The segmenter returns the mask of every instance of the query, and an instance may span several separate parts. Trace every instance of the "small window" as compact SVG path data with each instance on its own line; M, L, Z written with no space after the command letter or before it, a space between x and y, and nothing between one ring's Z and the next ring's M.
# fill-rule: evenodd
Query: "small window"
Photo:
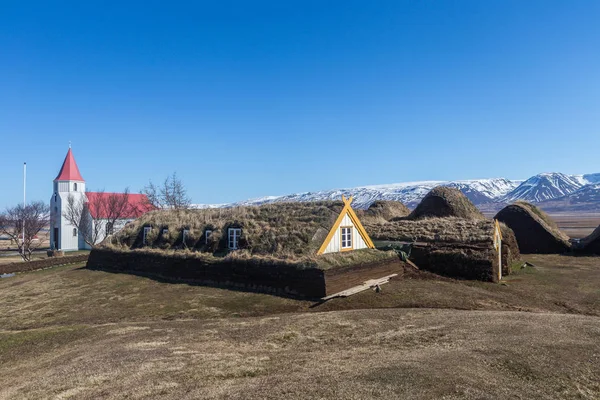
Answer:
M228 248L233 250L238 249L239 237L240 239L241 233L241 229L239 228L229 228L228 231Z
M77 237L77 228L73 228L73 237Z
M351 227L341 227L341 248L344 249L351 249L353 248L352 241L352 234L353 228Z
M74 183L74 191L77 191L77 183Z
M114 231L114 227L112 222L107 222L106 227L106 235L112 235Z
M168 228L163 228L162 233L163 237L164 236L168 235Z
M147 237L150 232L152 228L150 227L144 227L143 234L143 245L146 245L147 243Z
M57 193L54 193L54 202L57 202Z
M211 233L212 235L212 230L205 230L205 244L208 244Z

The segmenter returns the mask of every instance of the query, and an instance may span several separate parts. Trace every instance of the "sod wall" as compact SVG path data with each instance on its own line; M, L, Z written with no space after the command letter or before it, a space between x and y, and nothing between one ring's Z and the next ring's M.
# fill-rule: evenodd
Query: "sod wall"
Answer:
M410 258L420 269L451 277L494 282L498 282L498 260L496 254L492 249L486 247L451 245L438 244L432 245L424 244L413 246Z
M366 263L326 270L313 267L304 267L268 262L259 258L230 260L211 257L203 257L187 256L183 254L135 251L124 251L103 248L92 250L86 268L116 272L127 273L158 278L170 281L184 281L190 283L270 293L279 295L315 298L321 298L363 283L366 280L378 278L395 273L402 276L404 263L397 258L376 262Z
M83 262L87 261L89 254L81 254L81 255L58 257L51 257L44 259L25 262L19 262L2 265L0 265L0 274L26 272L59 266Z

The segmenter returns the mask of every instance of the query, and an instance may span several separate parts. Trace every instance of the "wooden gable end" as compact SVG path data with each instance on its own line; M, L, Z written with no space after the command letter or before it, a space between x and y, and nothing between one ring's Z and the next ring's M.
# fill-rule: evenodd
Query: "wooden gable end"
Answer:
M317 253L322 254L361 249L366 248L374 248L374 245L363 226L351 207L352 197L349 200L342 196L344 207L332 227L323 243Z

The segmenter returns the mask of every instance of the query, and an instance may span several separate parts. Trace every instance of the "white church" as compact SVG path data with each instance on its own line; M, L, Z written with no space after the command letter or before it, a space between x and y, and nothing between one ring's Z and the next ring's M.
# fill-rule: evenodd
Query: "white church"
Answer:
M126 213L111 226L105 226L108 216L102 214L107 211L94 207L98 202L93 200L99 197L112 195L112 193L96 192L86 192L86 183L80 172L70 146L61 168L53 183L53 193L50 203L51 208L50 223L50 247L55 250L72 251L90 249L78 227L68 222L64 215L66 213L69 196L73 196L74 200L86 204L84 212L88 212L92 224L103 224L102 229L105 229L107 234L112 234L120 229L128 222L135 219L151 209L144 194L128 194L129 207Z

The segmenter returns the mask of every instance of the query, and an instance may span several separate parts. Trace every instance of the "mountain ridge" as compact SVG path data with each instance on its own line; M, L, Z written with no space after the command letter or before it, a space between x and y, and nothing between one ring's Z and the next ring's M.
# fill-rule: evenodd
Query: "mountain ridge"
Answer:
M571 175L554 172L536 174L525 180L512 180L505 178L491 178L467 180L445 181L422 181L360 186L352 188L348 188L296 193L279 196L268 196L225 204L212 205L202 204L194 205L199 208L214 207L228 207L258 205L276 202L312 201L329 200L339 200L342 195L355 198L353 204L355 208L366 208L376 200L392 200L401 201L410 208L414 208L427 193L436 186L446 186L460 189L476 206L498 208L505 204L520 200L541 204L559 200L564 205L570 204L569 195L579 196L585 199L590 199L592 209L600 208L600 173L580 175ZM581 200L573 200L579 210L585 202Z

